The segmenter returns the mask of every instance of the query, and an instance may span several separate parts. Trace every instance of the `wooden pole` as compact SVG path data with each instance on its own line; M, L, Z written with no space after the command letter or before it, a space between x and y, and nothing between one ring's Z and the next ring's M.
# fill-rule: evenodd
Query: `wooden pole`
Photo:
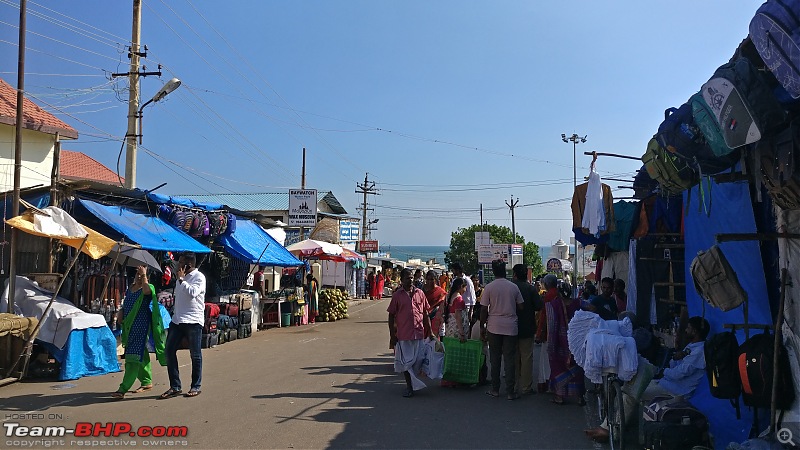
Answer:
M784 310L786 297L787 283L787 271L784 267L781 271L781 293L778 311L778 315L775 326L774 347L773 373L771 399L770 424L768 436L773 436L775 431L777 420L777 409L776 405L777 399L777 391L779 379L779 350L782 343L782 327L784 320Z

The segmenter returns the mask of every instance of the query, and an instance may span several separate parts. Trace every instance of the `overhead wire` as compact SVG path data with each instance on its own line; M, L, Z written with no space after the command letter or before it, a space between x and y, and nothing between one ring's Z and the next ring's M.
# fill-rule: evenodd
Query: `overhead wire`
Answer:
M240 60L244 62L255 75L274 93L277 98L281 100L298 119L303 123L310 126L301 115L299 115L296 111L280 94L265 77L250 64L249 60L243 57L236 47L230 44L223 34L218 31L193 4L190 0L185 0L195 12L206 24L228 47ZM329 148L342 158L346 162L361 172L365 172L365 170L350 160L341 152L337 149L312 128L311 128L320 140ZM263 97L267 98L255 83L250 82L248 78L244 77L252 86L254 86ZM238 67L234 64L231 64L234 68Z
M110 59L113 61L118 61L118 59L78 46L74 44L67 43L67 42L44 35L31 30L25 31L29 34L41 37L48 40L79 50L104 58ZM18 25L13 24L0 20L0 24L6 25L14 28L18 28Z
M196 97L196 99L202 103L215 115L246 141L255 149L261 153L275 165L283 170L283 172L273 169L279 176L286 178L285 173L292 173L271 156L259 148L254 144L235 127L217 112L200 97L189 89L186 90ZM225 76L221 74L217 68L209 62L179 33L160 15L152 8L145 4L152 13L190 49L208 66L225 80L228 80ZM162 68L166 68L168 71L172 72L166 65L162 64Z

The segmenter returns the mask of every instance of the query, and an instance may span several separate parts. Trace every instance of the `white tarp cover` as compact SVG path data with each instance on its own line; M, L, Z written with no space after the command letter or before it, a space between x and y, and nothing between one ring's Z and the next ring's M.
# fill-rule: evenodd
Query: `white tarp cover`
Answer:
M796 443L800 432L800 279L797 268L800 263L800 240L792 239L778 239L780 267L787 269L787 289L784 310L784 322L782 328L782 334L783 342L789 356L796 395L795 400L790 410L784 412L783 425L792 431ZM781 232L794 233L800 233L800 211L780 211L780 208L776 208L777 230Z
M40 287L34 282L23 276L16 276L14 313L26 317L34 317L42 322L37 339L53 344L60 349L64 347L70 334L73 330L100 327L107 327L104 315L87 313L74 306L71 302L61 297L57 297L46 317L42 318L43 313L52 297L52 293ZM4 311L8 310L8 281L6 283L2 298L0 298L0 310Z
M81 224L80 224L64 210L54 206L50 206L42 209L50 215L33 214L34 222L34 230L54 237L77 238L84 238L88 233Z

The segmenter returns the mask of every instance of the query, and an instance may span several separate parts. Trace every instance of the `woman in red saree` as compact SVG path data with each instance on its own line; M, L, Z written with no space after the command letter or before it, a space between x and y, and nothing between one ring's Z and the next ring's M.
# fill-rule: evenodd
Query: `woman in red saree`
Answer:
M373 283L373 287L371 295L375 300L380 300L383 296L383 292L385 279L383 273L379 270L376 275Z
M434 335L440 338L443 334L442 326L443 324L442 320L444 307L444 301L448 293L438 285L436 275L434 271L430 269L425 276L425 284L423 289L429 304L430 309L428 312L431 322L431 329Z
M576 310L580 308L580 303L575 299L571 299L571 287L564 282L559 290L559 295L550 302L545 304L547 325L547 346L550 368L550 387L554 395L552 402L560 405L565 403L567 397L576 396L579 404L584 404L583 395L585 391L583 369L576 364L569 350L567 338L567 327Z

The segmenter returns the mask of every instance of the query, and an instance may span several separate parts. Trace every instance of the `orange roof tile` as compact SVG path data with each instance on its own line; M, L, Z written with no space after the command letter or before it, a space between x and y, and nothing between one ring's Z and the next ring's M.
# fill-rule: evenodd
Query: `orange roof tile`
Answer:
M23 127L30 130L38 131L49 134L54 134L59 133L62 138L78 139L78 132L73 128L50 113L46 111L27 98L24 98L23 107ZM16 126L17 89L0 78L0 124Z
M114 171L84 153L75 151L61 150L60 157L60 175L62 179L81 180L90 180L113 184L119 184L120 180ZM124 183L124 176L121 181Z

